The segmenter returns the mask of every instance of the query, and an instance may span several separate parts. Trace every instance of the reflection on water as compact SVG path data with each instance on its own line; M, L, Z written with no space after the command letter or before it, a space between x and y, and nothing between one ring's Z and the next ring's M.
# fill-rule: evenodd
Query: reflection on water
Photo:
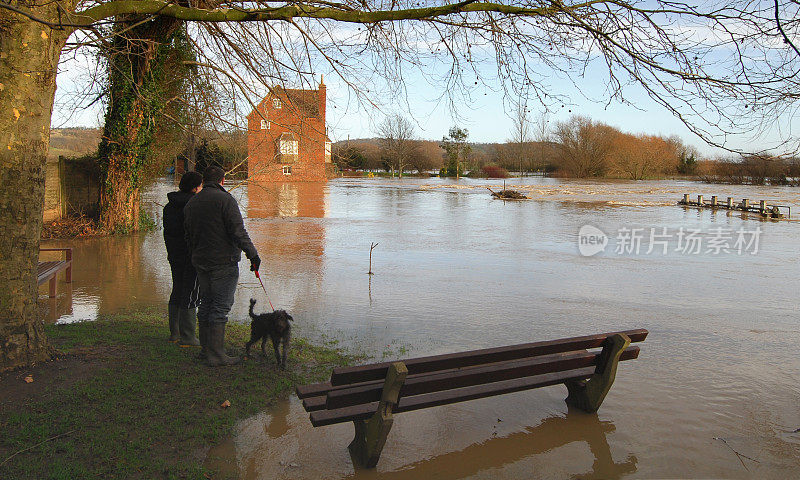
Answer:
M452 479L469 478L529 478L537 474L542 478L617 479L637 471L637 457L629 454L615 461L608 439L616 429L612 422L599 419L598 415L569 410L565 414L546 417L534 426L527 426L509 433L499 418L463 418L451 420L452 424L442 429L431 429L429 414L396 415L394 428L377 470L367 470L347 465L347 445L352 436L352 425L339 426L329 432L313 432L300 403L293 400L282 402L267 414L261 414L239 423L236 437L212 449L207 456L206 467L249 479L312 478ZM452 436L474 428L476 421L489 436L470 444L450 446ZM555 465L540 464L541 458L560 453L568 453L569 462L562 460ZM304 444L305 439L313 440L314 444Z
M611 422L599 420L597 414L585 414L578 411L570 412L565 416L546 417L539 425L501 437L495 435L484 441L470 445L462 450L441 454L428 459L416 462L390 474L382 474L380 478L428 478L439 477L445 471L448 478L467 478L478 473L516 463L530 456L546 453L574 442L586 442L592 460L591 471L583 473L576 471L570 475L585 479L616 479L636 471L636 456L629 455L625 461L614 462L606 436L616 429ZM571 465L581 465L581 461L574 459Z
M507 180L507 186L530 194L532 202L493 201L485 187L503 187L494 180L338 180L325 184L253 184L232 189L246 216L246 225L263 259L262 274L272 303L293 313L297 334L315 339L334 336L345 346L377 355L403 347L410 357L640 327L651 330L638 360L622 364L613 388L596 418L568 413L560 386L398 415L377 472L354 472L346 447L354 433L351 424L313 429L295 397L241 424L235 437L213 453L209 459L247 478L338 478L358 476L469 478L591 478L638 477L793 478L800 469L800 411L796 408L800 382L797 317L800 254L796 221L766 221L733 213L675 207L683 193L762 199L795 206L800 205L800 188L706 185L687 182L580 182L537 178ZM88 319L138 305L167 304L170 276L160 231L140 236L47 243L75 248L72 290L60 281L56 300L41 299L52 322ZM762 229L757 255L681 253L673 237L665 253L615 254L612 249L588 258L578 254L577 231L588 223L607 233L613 248L618 231L629 229ZM248 298L264 299L262 289L243 261L232 321L247 321ZM144 196L155 213L173 185L159 182ZM373 276L367 275L370 243L380 243L373 253Z
M298 217L321 218L325 216L325 204L327 185L322 183L313 182L305 183L260 183L251 181L247 187L248 191L247 214L248 218L267 218Z
M161 232L141 236L94 238L65 241L60 239L46 244L72 247L74 257L72 267L74 282L70 284L63 283L63 277L59 278L57 299L46 299L45 291L40 288L40 298L48 304L47 318L63 323L96 319L97 315L115 313L123 310L151 305L163 302L165 292L169 292L171 279ZM46 251L39 258L46 259Z

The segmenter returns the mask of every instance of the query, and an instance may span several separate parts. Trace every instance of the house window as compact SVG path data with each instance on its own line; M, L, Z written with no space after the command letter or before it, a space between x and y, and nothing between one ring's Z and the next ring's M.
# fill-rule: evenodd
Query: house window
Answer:
M298 155L298 141L294 140L280 140L280 153L283 155Z
M331 160L332 148L332 143L330 142L325 142L325 162L330 164Z
M276 109L281 109L282 105L281 99L275 98L273 100L273 107Z
M262 130L266 129L270 129L271 125L271 122L267 120L262 119L261 122L261 128Z
M291 175L291 171L292 167L290 166L285 165L284 167L283 165L283 174L289 176L287 175Z

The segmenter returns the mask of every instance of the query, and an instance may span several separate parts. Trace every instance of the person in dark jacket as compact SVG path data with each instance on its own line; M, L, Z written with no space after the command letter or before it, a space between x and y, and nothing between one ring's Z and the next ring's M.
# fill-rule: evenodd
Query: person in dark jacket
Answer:
M240 359L227 356L224 347L224 334L229 312L233 304L239 274L238 265L243 250L251 263L251 271L258 271L260 258L245 228L237 202L224 188L224 170L215 166L210 166L203 173L203 189L189 201L184 209L185 220L184 224L187 243L191 251L191 261L197 272L199 285L200 303L198 314L202 352L209 366L236 364Z
M202 189L202 176L196 172L187 172L182 177L179 184L179 191L167 193L168 202L163 209L164 239L167 251L167 256L171 269L173 286L168 305L169 324L170 334L169 340L184 345L200 345L195 335L195 326L197 319L196 309L199 298L199 287L195 270L191 262L190 251L185 240L183 209L189 200Z

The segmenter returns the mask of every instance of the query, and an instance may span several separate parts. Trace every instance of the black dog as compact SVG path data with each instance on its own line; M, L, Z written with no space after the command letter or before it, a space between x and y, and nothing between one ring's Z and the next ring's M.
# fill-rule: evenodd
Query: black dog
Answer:
M247 342L245 356L249 357L250 347L260 339L261 341L261 349L265 357L267 356L265 347L268 335L271 338L277 363L282 369L286 369L287 351L291 334L291 326L289 322L294 320L285 310L277 310L270 313L254 314L253 308L256 303L256 299L251 299L250 302L249 314L252 319L251 324L251 339ZM279 351L279 344L282 343L282 357Z

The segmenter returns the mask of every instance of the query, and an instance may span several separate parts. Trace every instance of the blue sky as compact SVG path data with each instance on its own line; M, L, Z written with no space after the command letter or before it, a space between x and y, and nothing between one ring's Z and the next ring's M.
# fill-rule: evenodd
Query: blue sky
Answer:
M373 106L355 101L344 83L322 66L317 71L324 72L328 95L327 121L330 137L335 141L376 136L376 127L387 114L399 113L413 119L416 125L416 136L423 139L440 140L454 124L469 129L471 142L504 142L512 136L513 122L510 112L512 108L499 85L492 84L491 64L481 74L489 82L474 87L469 97L457 100L455 114L441 98L444 86L426 81L425 73L437 74L437 69L446 69L446 64L424 66L423 72L411 67L406 72L407 97L401 97L378 85L374 89L385 93L372 95ZM708 145L675 117L647 96L640 86L628 85L624 91L628 104L603 101L606 91L605 79L607 73L590 65L583 77L573 76L569 78L545 77L545 84L567 98L562 107L559 101L548 114L551 126L577 114L605 123L629 133L680 137L684 143L694 146L705 156L728 155L724 151ZM89 100L74 103L74 93L83 89L90 83L92 66L91 57L80 56L62 62L57 79L58 85L52 123L53 127L73 126L98 127L102 125L103 110L100 101L88 107ZM772 121L769 128L758 135L744 134L726 138L726 145L733 149L758 150L771 148L783 138L796 137L792 128L796 121L792 112ZM527 104L533 118L544 109L533 100ZM239 112L241 121L246 112ZM317 74L313 83L319 82Z

